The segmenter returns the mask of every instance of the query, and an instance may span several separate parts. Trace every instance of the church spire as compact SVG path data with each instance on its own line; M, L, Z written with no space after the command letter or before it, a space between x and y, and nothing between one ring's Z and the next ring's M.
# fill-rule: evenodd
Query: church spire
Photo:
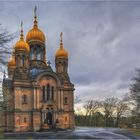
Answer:
M63 42L62 37L63 33L61 31L60 36L60 46L61 50L63 47Z
M63 44L62 35L63 33L61 31L60 36L60 46L55 55L56 58L68 58L68 52L64 49Z
M38 28L37 16L36 12L37 14L37 6L35 6L34 11L34 28Z
M34 12L34 19L33 28L30 30L29 31L27 34L26 38L26 42L28 43L32 42L36 41L34 42L40 43L40 42L44 44L45 46L45 42L46 38L45 40L45 34L38 28L37 13L37 8L35 5Z
M20 36L20 40L23 40L24 39L23 32L23 22L21 20L21 31Z
M30 50L30 48L28 44L24 41L23 28L23 22L21 22L21 28L20 37L19 41L16 42L15 47L15 52L18 50L26 50L28 53Z

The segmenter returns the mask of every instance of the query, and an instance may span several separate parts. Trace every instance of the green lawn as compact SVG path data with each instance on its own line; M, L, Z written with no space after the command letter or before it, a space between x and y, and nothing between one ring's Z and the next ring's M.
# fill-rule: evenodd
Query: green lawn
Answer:
M4 135L3 130L4 129L0 128L0 139L4 138Z
M128 129L129 131L135 134L140 136L140 129L136 129L132 128L134 129Z

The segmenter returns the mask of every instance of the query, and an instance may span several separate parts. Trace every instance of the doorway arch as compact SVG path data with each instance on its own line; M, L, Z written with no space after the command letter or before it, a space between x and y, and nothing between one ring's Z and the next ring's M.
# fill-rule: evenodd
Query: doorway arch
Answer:
M52 125L53 121L53 116L51 112L47 112L46 117L46 121L48 125Z

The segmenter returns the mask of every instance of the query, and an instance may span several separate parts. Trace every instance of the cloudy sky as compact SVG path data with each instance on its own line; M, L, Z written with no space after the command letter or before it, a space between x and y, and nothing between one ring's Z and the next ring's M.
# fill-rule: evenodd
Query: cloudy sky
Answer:
M33 16L34 6L36 5L38 9L37 11L39 28L45 33L47 39L46 46L47 55L47 59L51 61L53 69L54 67L54 56L55 52L59 46L59 35L62 30L63 36L64 47L68 50L69 54L69 71L72 82L75 84L75 95L80 97L83 101L89 99L102 99L113 96L118 97L122 97L125 93L129 91L129 87L132 78L135 73L136 68L140 67L140 2L120 2L100 2L91 1L89 2L81 1L77 2L71 1L40 1L29 1L31 2L24 1L20 2L16 1L8 2L4 2L0 1L0 23L12 33L18 32L15 42L18 38L20 27L20 23L22 19L24 26L24 34L25 36L30 28L31 30L33 23ZM11 47L15 41L11 42Z

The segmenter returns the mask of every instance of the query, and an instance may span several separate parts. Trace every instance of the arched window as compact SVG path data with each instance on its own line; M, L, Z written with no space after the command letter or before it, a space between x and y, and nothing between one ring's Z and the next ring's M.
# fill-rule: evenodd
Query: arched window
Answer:
M43 48L41 51L41 60L43 61L44 60L45 50Z
M24 68L25 64L25 55L23 55L22 58L22 65Z
M19 55L17 55L16 60L16 65L19 66L20 66L20 59Z
M68 104L68 100L66 96L64 99L64 104Z
M37 49L35 45L34 47L34 60L38 59L37 58Z
M19 67L22 67L23 65L23 56L21 55L19 55L18 59L18 63Z
M67 72L67 64L68 63L64 62L63 67L64 72Z
M54 87L52 85L51 90L51 99L54 100Z
M26 117L24 117L24 123L28 122L27 121Z
M47 100L51 99L50 98L50 86L51 85L47 84Z
M41 46L38 46L36 50L37 52L36 51L37 56L37 60L41 60L41 49L39 47Z
M30 60L34 60L34 53L33 46L31 46L30 56Z
M63 72L67 72L65 70L66 65L64 61L63 66Z
M23 104L27 104L27 95L23 95L22 98L22 102Z
M58 72L61 73L62 73L62 63L60 61L58 64Z
M43 86L42 89L42 100L45 101L45 86Z
M67 122L67 117L65 117L65 121Z

